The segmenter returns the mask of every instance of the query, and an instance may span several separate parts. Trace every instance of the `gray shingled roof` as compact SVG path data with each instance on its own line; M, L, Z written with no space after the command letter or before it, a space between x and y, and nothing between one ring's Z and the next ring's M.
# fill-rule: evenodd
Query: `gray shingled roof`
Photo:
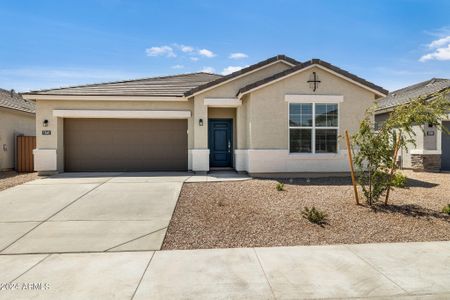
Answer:
M258 81L243 87L238 91L238 94L241 94L260 86L268 83L275 80L286 76L290 74L303 69L312 65L319 65L327 68L350 79L379 92L382 94L388 94L388 91L383 88L353 74L329 63L319 59L313 59L299 64L291 68Z
M35 113L35 103L32 101L23 99L21 95L10 90L8 90L0 89L0 107L17 110L30 113Z
M24 94L43 95L71 95L106 96L160 96L164 97L177 96L182 97L186 91L214 80L221 77L221 75L200 72L198 73L192 73L169 76L148 78L132 80L92 84L43 90L32 91Z
M384 110L403 104L407 103L413 99L420 97L426 97L430 95L444 90L450 88L450 79L432 78L432 79L409 86L392 92L387 96L383 98L378 101L378 107L377 111Z

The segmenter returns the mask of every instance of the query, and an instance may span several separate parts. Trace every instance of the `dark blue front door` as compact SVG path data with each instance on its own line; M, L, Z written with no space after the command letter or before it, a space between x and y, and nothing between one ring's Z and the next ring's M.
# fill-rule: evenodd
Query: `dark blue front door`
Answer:
M232 119L208 119L208 138L210 154L210 167L232 167L232 151L233 147L232 142Z

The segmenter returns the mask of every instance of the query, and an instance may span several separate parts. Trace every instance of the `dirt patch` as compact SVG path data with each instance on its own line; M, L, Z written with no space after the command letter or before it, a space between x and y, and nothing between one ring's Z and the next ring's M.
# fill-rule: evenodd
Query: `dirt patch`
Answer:
M391 195L390 206L378 205L374 208L355 205L350 178L305 179L285 180L285 191L276 191L276 181L259 179L237 182L199 183L188 183L184 185L164 242L162 249L185 249L274 246L328 244L450 240L450 216L441 213L441 209L450 202L450 173L416 173L405 171L409 179L407 188L394 190ZM328 224L321 227L301 217L301 211L306 206L314 206L328 214Z
M18 173L14 171L2 171L4 172L0 172L0 191L18 185L22 184L26 182L34 180L39 178L37 174L38 173Z

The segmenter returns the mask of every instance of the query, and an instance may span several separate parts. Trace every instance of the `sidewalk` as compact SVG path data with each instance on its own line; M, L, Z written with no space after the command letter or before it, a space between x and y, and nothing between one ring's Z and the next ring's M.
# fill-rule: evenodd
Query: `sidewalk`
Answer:
M142 252L92 253L38 255L0 255L0 299L194 299L275 299L330 298L392 298L401 296L414 299L422 298L441 299L450 298L450 242L430 242L425 243L370 244L358 245L310 246L270 248L251 248ZM17 285L3 285L12 281Z

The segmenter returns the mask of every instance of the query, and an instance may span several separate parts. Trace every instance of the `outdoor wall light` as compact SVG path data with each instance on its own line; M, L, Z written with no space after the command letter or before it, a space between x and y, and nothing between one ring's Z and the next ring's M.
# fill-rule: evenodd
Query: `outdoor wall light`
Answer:
M203 119L199 119L199 126L203 126Z
M48 127L48 124L49 122L46 118L43 122L43 127Z

